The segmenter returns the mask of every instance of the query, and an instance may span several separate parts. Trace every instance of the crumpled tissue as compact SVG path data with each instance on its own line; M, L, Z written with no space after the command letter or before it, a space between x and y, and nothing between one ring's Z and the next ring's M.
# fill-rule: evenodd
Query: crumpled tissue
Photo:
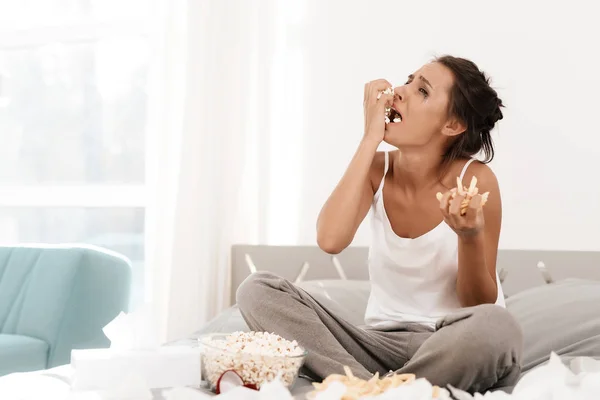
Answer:
M74 371L72 391L97 391L107 399L116 398L136 398L146 399L150 389L192 386L197 388L201 383L201 351L199 347L183 346L160 346L157 333L157 325L149 306L145 306L139 310L131 314L121 313L102 329L111 342L110 349L100 349L73 350L71 354L71 365Z
M517 384L511 394L498 391L472 395L451 387L452 394L459 400L477 400L481 399L490 400L597 400L600 396L600 361L587 357L577 357L571 361L568 368L556 353L552 352L548 363L534 369L523 377Z

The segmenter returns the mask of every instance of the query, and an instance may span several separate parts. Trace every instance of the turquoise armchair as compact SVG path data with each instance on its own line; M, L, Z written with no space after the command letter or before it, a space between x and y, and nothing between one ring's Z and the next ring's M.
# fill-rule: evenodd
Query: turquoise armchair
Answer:
M127 311L131 282L131 268L129 260L119 255L100 248L74 245L55 246L26 245L14 247L0 247L0 376L10 373L40 370L70 363L71 349L106 348L110 343L101 329L122 311Z

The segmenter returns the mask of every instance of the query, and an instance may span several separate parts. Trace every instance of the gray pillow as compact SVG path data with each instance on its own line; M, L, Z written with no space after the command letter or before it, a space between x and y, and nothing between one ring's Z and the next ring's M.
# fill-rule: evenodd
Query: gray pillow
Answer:
M249 329L241 314L237 305L228 308L219 314L214 318L203 326L200 330L195 332L192 336L194 339L206 334L215 333L230 333L238 331L248 331Z
M350 322L359 325L363 324L363 319L369 293L370 285L368 281L339 280L316 280L301 282L298 286L305 290L318 301L336 314ZM225 310L203 326L200 330L194 333L191 337L196 338L204 334L213 333L228 333L236 331L247 331L248 328L236 305Z
M572 279L529 289L507 298L507 308L519 322L523 330L524 338L523 373L548 361L551 352L555 352L565 361L580 356L587 356L600 359L600 281Z

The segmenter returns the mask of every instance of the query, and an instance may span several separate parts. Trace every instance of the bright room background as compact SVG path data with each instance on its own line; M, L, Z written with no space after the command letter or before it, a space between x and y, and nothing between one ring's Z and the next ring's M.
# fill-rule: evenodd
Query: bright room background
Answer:
M578 0L565 4L540 1L491 3L472 0L414 2L390 0L352 2L337 0L49 0L1 1L0 9L0 242L83 242L106 247L129 256L134 268L133 307L150 302L158 315L164 340L186 336L229 304L228 273L230 244L315 244L315 221L321 206L341 176L362 135L362 95L364 82L382 77L401 85L407 75L434 56L447 53L472 59L490 75L507 108L495 134L497 156L492 165L501 184L504 210L501 249L600 250L600 186L597 177L600 142L596 116L600 105L600 56L596 50L600 31L593 2ZM368 245L367 224L357 234L354 245Z

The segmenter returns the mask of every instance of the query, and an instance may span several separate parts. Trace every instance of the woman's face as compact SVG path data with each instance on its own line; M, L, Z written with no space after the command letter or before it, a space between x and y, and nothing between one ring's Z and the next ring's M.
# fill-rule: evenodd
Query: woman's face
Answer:
M414 147L420 147L436 141L445 142L449 132L447 127L453 123L449 117L449 107L450 93L454 80L452 72L441 64L434 62L425 65L409 76L407 82L402 86L394 88L395 96L392 108L401 115L401 122L387 124L384 141L391 145L399 148Z

